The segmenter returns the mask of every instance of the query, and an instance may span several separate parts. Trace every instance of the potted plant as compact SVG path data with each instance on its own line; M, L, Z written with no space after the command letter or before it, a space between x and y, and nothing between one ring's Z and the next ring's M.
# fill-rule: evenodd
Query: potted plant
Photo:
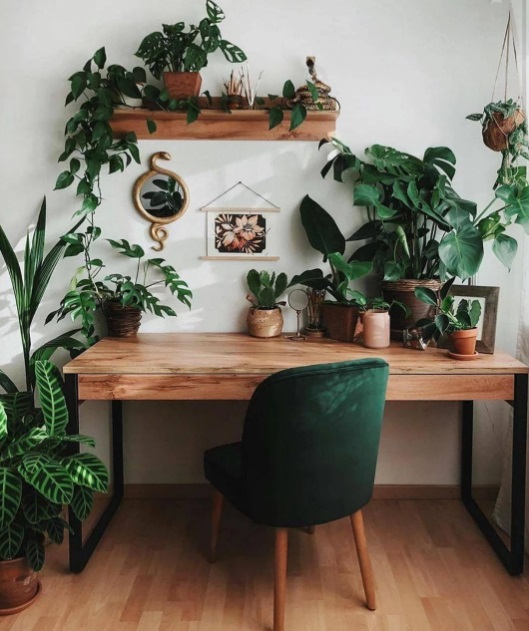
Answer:
M526 182L498 187L493 200L479 214L475 203L462 199L452 187L456 160L452 151L445 147L427 148L422 159L389 147L374 145L366 150L366 162L355 156L348 147L336 139L322 141L320 145L330 142L335 149L322 171L324 178L332 169L335 180L342 182L344 172L353 173L353 205L365 210L368 220L348 240L363 243L353 254L354 259L372 262L374 268L383 278L382 289L385 299L390 303L395 300L406 304L410 314L405 319L400 311L391 310L392 336L400 340L402 329L413 325L417 320L427 316L428 306L418 300L414 292L418 285L437 291L447 276L457 276L463 279L473 276L479 269L483 256L485 240L492 240L494 253L505 265L510 266L517 250L516 240L504 233L515 222L525 226L529 223L529 188Z
M482 136L485 145L492 150L502 153L502 161L494 187L505 184L509 185L515 183L519 176L517 162L520 157L529 158L528 130L525 111L521 107L518 101L511 99L505 101L491 102L484 107L483 112L469 115L465 118L474 121L478 121L482 127Z
M59 309L48 315L46 323L55 317L60 320L69 315L75 320L81 320L81 332L90 344L98 340L95 331L95 315L97 310L101 311L106 319L109 335L115 337L129 337L135 335L139 329L142 313L150 312L157 316L177 316L176 312L170 307L160 303L160 299L151 293L151 288L164 284L178 300L190 308L192 293L173 267L160 258L156 258L144 260L145 252L138 244L131 244L126 240L117 241L108 239L109 244L123 256L137 260L134 277L117 273L107 275L100 281L99 277L105 267L101 259L91 257L90 250L93 242L102 234L98 227L93 226L85 233L75 233L64 236L63 240L69 245L64 256L72 256L83 253L85 257L85 263L72 280L71 289L62 300ZM148 283L149 271L156 270L161 273L162 278Z
M223 38L218 25L224 20L225 15L221 8L212 0L207 0L206 5L207 16L202 19L198 25L190 25L187 31L185 22L180 22L170 25L164 24L161 31L154 32L144 38L136 54L149 68L154 77L160 79L163 73L164 83L170 94L171 98L180 99L199 95L202 81L199 72L208 64L208 56L219 49L229 63L241 63L247 59L245 54L240 48Z
M92 508L94 491L107 493L109 477L105 465L92 453L71 453L71 446L76 443L91 447L95 446L93 439L82 435L67 435L68 412L57 369L49 360L36 360L34 367L41 408L33 408L33 396L17 392L0 397L0 527L0 615L18 612L31 604L37 596L40 586L36 573L42 569L45 558L45 537L54 543L62 543L68 524L62 517L63 507L69 505L80 520L86 519Z
M285 273L277 274L253 269L248 272L246 280L251 293L246 296L247 300L253 305L248 310L247 323L249 334L254 337L263 338L275 337L281 334L283 326L283 319L281 308L286 302L278 302L278 298L283 294L289 282Z
M418 299L435 308L436 314L433 319L429 318L420 320L415 324L422 329L422 338L426 340L433 339L437 342L442 335L447 334L450 347L449 355L454 359L465 360L476 358L477 325L481 316L481 305L479 301L463 299L454 307L455 298L449 292L454 280L453 278L444 284L439 292L435 293L427 288L418 287L415 291Z

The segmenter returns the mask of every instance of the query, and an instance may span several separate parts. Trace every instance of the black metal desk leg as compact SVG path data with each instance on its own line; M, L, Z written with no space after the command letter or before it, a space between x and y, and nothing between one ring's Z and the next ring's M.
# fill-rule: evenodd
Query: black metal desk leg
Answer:
M109 503L83 545L82 522L76 518L70 507L69 512L69 523L73 531L69 536L69 552L70 570L77 573L83 570L95 549L122 500L124 486L123 463L123 438L122 405L120 401L112 401L112 456L113 492ZM65 379L65 392L69 413L68 433L79 433L79 411L78 382L77 375L66 374ZM79 445L73 443L71 451L79 451Z
M511 545L510 550L506 545L485 514L472 496L473 427L473 403L469 401L463 402L462 435L461 487L461 496L463 502L476 523L505 567L511 575L522 574L524 567L525 496L526 449L527 433L528 391L528 374L515 374L514 379L512 460L511 525Z

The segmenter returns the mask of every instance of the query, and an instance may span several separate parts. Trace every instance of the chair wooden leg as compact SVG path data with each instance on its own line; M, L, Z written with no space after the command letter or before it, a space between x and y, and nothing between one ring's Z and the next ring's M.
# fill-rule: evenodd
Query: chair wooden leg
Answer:
M286 578L287 572L288 538L288 529L284 528L276 528L275 533L275 574L274 597L274 620L273 631L284 631L285 607Z
M376 598L373 572L367 546L362 512L359 510L350 517L355 543L367 605L368 610L376 610Z
M209 562L214 563L216 559L216 553L219 529L221 520L224 497L218 490L214 489L212 501L211 524L210 541Z

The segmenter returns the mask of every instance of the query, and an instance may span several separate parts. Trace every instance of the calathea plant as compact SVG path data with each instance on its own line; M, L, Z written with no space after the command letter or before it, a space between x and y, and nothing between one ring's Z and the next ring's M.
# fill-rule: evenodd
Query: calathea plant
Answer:
M81 322L81 333L91 345L98 340L95 329L95 315L98 308L104 313L109 302L117 303L124 307L134 307L143 312L150 312L157 316L177 316L176 312L170 307L161 303L159 298L152 293L152 288L163 285L184 304L190 307L192 294L186 282L182 280L176 270L162 258L145 259L145 252L138 244L131 244L126 240L108 240L111 246L123 256L136 261L134 275L115 273L102 276L105 265L101 259L92 257L90 251L92 244L101 234L100 228L91 225L86 233L69 234L63 238L68 245L66 256L84 255L84 265L79 268L71 283L70 289L61 302L59 309L48 315L47 322L56 317L60 320L68 315ZM159 273L161 278L149 280L150 271Z
M62 517L63 506L70 505L78 518L84 521L91 511L93 503L93 491L105 493L108 489L108 473L103 463L92 453L67 454L74 443L95 447L93 439L83 435L67 435L68 411L62 392L58 370L51 362L39 360L35 364L36 382L42 407L36 410L22 392L0 396L0 518L0 560L7 560L25 555L32 570L41 571L45 557L44 537L48 536L52 542L61 544L68 525Z
M23 266L21 267L13 247L2 227L0 225L0 253L5 262L10 279L16 308L25 372L25 386L28 398L32 401L32 393L35 383L35 360L50 359L59 348L70 350L80 348L84 344L74 337L79 329L68 331L34 349L32 347L32 325L54 271L65 252L67 245L62 239L46 253L45 243L46 231L46 201L44 197L33 233L27 235L25 244ZM0 386L6 393L13 394L18 392L18 388L14 381L0 368ZM79 222L72 230L79 227Z

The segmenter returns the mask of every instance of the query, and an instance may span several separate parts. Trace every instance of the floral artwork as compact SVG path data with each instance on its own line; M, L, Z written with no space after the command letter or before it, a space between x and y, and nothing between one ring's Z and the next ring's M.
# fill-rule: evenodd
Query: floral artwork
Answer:
M220 213L214 217L215 246L215 250L220 253L258 254L263 253L266 249L266 240L267 230L266 219L264 215L259 213L234 214Z

